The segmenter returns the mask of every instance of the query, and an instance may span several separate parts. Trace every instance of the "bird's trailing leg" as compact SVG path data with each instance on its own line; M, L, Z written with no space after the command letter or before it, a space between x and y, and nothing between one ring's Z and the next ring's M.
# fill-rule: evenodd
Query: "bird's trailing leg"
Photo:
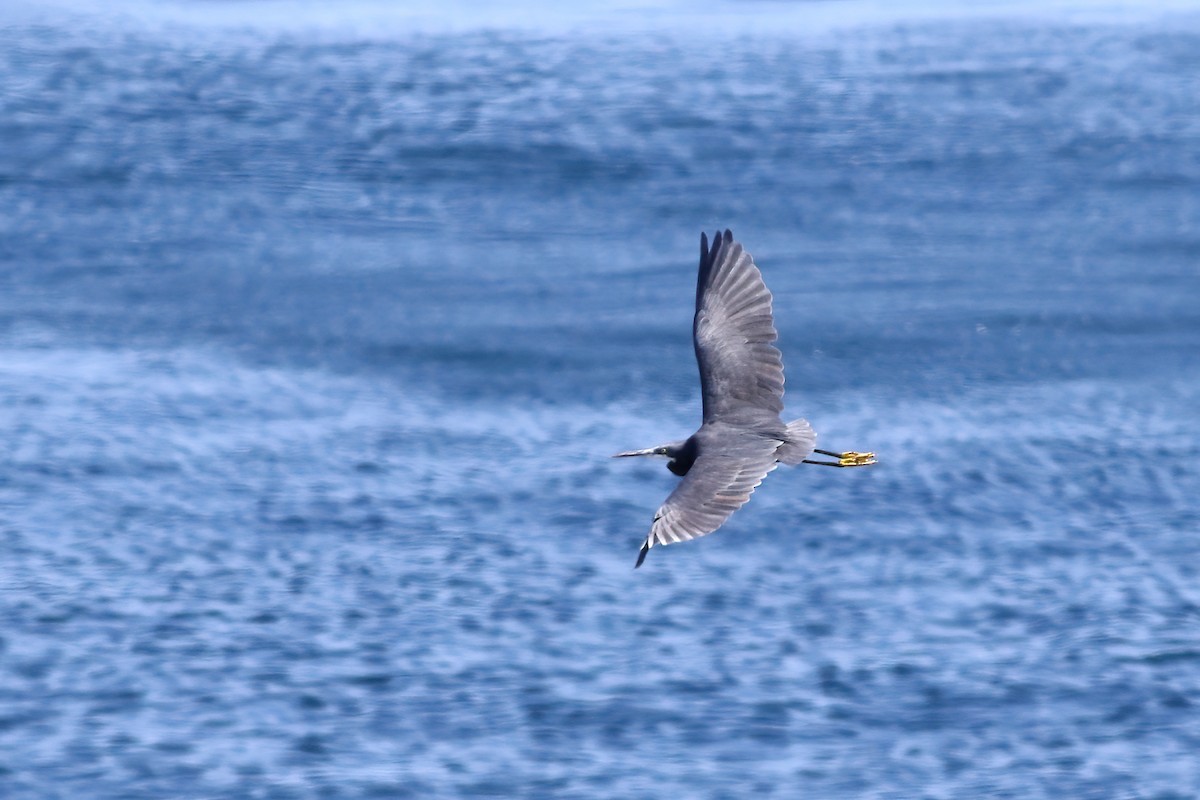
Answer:
M834 462L812 460L806 459L803 463L813 464L844 468L849 467L869 466L878 463L875 454L871 452L861 453L853 451L837 452L816 449L813 452L838 459Z

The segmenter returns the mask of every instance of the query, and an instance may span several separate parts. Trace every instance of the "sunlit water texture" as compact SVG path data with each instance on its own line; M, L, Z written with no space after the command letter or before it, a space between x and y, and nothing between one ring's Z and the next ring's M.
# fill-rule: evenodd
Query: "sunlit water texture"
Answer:
M721 798L1182 798L1200 795L1200 513L1200 270L1200 18L1133 6L1094 17L1055 3L966 14L938 5L874 18L871 3L708 4L694 14L653 2L601 20L529 10L480 18L426 7L412 19L352 5L345 26L310 5L294 20L275 3L180 3L0 11L0 790L4 798L322 797ZM700 230L728 226L747 244L772 287L789 383L787 418L807 416L830 449L874 449L882 462L870 470L779 469L719 534L633 560L656 508L675 482L662 466L607 457L688 434L700 415L689 323Z

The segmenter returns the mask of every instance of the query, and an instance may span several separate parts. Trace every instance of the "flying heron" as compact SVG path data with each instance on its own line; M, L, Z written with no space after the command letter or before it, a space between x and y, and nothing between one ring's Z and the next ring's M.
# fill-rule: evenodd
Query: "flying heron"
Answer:
M694 347L700 371L702 402L702 425L689 438L651 448L619 453L613 457L666 456L669 470L683 479L656 512L649 534L641 548L635 567L640 567L651 547L690 540L716 531L750 496L766 475L782 463L794 466L803 463L843 468L876 464L874 453L837 452L815 449L816 433L805 419L782 422L784 379L781 352L772 344L777 338L772 315L772 298L754 261L728 229L714 235L712 249L702 232L693 333ZM815 453L837 459L832 461L809 459Z

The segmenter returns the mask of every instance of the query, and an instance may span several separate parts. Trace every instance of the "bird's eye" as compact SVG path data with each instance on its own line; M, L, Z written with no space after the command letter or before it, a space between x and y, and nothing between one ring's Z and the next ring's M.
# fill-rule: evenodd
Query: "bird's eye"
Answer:
M657 453L655 454L660 454L665 455L667 451L666 452L666 448L658 448L655 452Z

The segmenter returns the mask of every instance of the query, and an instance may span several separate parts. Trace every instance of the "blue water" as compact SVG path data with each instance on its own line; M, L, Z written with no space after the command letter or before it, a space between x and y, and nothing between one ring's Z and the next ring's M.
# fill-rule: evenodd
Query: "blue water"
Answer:
M411 15L364 1L344 11L264 2L136 4L12 5L0 18L0 798L683 798L1189 798L1200 788L1200 14L1127 4L1092 13L1060 3L1009 3L969 14L945 4L879 14L872 3L640 4L619 14L426 6ZM789 382L786 417L807 416L828 448L877 451L872 470L780 469L717 535L634 559L655 510L676 481L662 466L607 458L691 433L700 407L689 331L699 232L728 226L748 246L772 289Z

